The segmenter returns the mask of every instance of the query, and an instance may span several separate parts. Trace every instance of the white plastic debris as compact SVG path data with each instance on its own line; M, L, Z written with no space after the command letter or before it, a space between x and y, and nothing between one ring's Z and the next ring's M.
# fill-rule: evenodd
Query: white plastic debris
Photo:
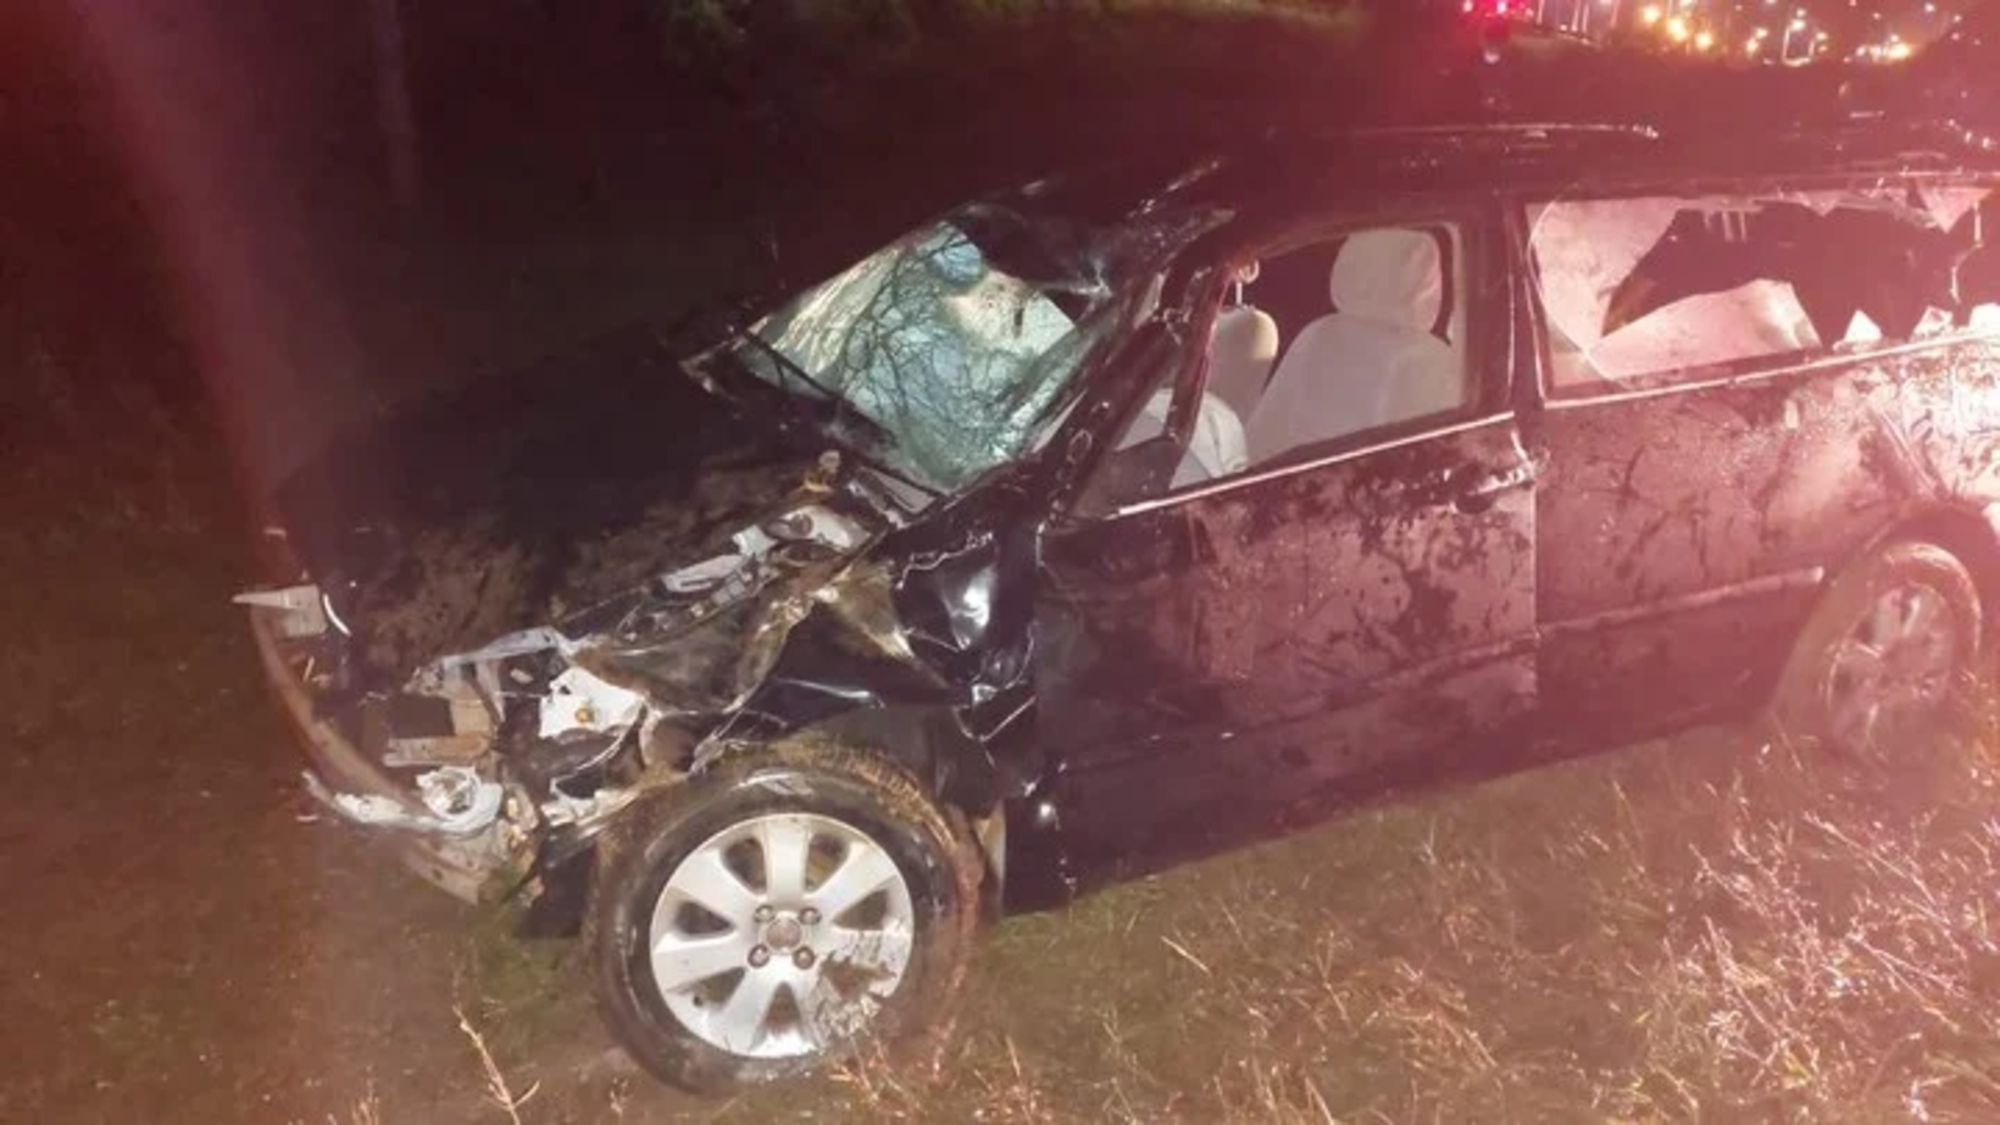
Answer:
M683 568L662 577L662 585L670 592L680 594L703 592L716 586L740 570L748 561L744 554L731 553L716 556Z
M457 836L473 835L491 825L498 817L504 801L504 789L498 784L484 780L470 768L453 766L430 771L416 778L419 794L430 815L415 813L393 799L379 795L335 792L310 770L303 775L308 791L318 800L347 819L363 825Z
M271 611L279 635L290 638L318 636L326 631L329 619L324 598L317 585L303 585L278 589L244 590L230 599L236 604Z
M612 733L623 731L638 719L643 710L645 700L636 693L609 683L573 665L555 677L541 703L539 733L542 738L553 738L573 732Z

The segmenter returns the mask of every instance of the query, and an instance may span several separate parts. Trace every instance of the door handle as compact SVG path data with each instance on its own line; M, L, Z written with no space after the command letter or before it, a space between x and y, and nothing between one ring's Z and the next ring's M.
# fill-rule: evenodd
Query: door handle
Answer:
M1484 466L1470 465L1454 475L1448 494L1450 504L1462 513L1477 514L1490 509L1505 492L1531 485L1540 475L1540 467L1533 459L1523 459L1503 469L1489 469Z

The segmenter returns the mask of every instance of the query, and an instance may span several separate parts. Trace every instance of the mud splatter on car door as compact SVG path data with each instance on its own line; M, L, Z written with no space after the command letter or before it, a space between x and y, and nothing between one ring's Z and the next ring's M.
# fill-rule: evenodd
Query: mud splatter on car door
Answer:
M1305 814L1344 785L1441 754L1472 752L1462 737L1525 715L1533 705L1534 539L1533 467L1504 415L1401 445L1242 478L1232 486L1053 534L1045 552L1042 730L1064 761L1063 800L1077 810L1078 846L1159 857L1273 829L1287 813Z
M1552 467L1541 493L1543 673L1548 730L1566 744L1593 745L1645 736L1765 698L1794 636L1827 580L1827 560L1844 560L1895 524L1952 502L1926 438L1955 393L1938 357L1900 341L1942 337L1964 320L1959 265L1977 238L1979 189L1907 191L1859 180L1843 188L1555 201L1528 210L1544 323L1547 406L1535 429Z

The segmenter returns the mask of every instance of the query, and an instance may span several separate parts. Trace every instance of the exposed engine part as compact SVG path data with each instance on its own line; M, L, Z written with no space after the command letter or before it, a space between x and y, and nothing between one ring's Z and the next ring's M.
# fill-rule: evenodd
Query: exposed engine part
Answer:
M540 704L539 736L544 739L557 739L577 734L621 734L631 728L645 711L644 699L636 693L609 683L573 665L554 678Z
M541 805L540 810L546 824L551 827L574 826L585 826L602 821L626 807L641 794L642 790L604 788L588 799L578 798L556 791L550 800Z
M495 713L477 686L462 674L444 674L425 694L402 694L375 701L364 712L364 741L373 742L367 732L378 723L382 728L382 762L391 767L466 766L478 762L491 748L496 728Z

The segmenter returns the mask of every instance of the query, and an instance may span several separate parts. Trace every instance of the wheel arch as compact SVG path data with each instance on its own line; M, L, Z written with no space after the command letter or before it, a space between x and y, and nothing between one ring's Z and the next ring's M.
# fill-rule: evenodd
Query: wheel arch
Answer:
M953 708L944 705L914 704L863 708L842 712L778 737L775 742L814 737L829 738L862 750L881 754L918 778L941 803L975 817L989 812L1000 799L1001 778L985 745L962 727Z
M976 846L981 858L983 896L989 905L1000 900L1007 874L1005 820L1008 782L986 743L966 729L957 710L945 705L916 704L848 710L773 739L776 745L796 739L828 739L860 752L878 754L908 773L933 796L969 842Z
M1980 601L1983 625L1980 640L1982 652L1992 652L2000 625L2000 543L2000 502L1980 507L1942 504L1908 513L1879 532L1847 562L1864 558L1896 542L1915 541L1931 542L1951 553L1964 565L1972 579Z

